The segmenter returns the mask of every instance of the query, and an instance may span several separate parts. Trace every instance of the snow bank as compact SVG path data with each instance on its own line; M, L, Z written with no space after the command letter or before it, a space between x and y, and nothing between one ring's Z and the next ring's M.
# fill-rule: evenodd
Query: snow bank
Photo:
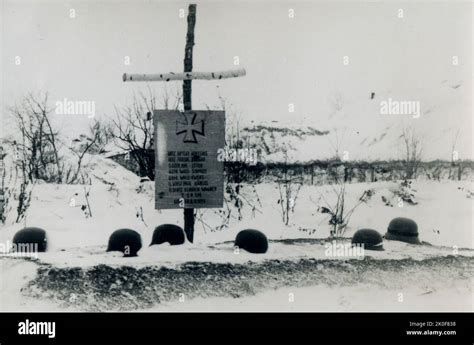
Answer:
M36 277L23 288L22 293L28 299L48 301L58 308L69 310L110 311L141 310L270 310L285 307L295 310L355 310L359 311L370 310L472 310L472 302L468 293L472 292L473 256L447 256L415 260L408 258L397 260L388 259L336 260L303 258L299 260L270 260L240 264L200 262L188 262L174 268L154 266L137 267L97 265L89 268L69 267L58 267L40 263ZM289 307L290 298L297 302ZM215 308L215 303L221 303L219 307Z

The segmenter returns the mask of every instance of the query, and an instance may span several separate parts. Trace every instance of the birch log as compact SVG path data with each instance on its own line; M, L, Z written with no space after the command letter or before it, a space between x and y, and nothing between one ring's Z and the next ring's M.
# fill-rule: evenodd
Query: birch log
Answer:
M134 81L145 81L149 82L154 81L162 81L169 82L167 81L186 80L215 80L240 77L247 75L245 69L237 69L233 70L224 71L216 72L192 72L174 73L174 72L158 74L131 74L123 73L123 82Z

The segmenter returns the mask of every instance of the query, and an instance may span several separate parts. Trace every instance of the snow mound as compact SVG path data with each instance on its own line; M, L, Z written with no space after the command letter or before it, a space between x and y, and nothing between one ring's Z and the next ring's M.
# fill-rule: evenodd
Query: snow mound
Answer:
M37 277L29 283L25 293L28 297L50 301L55 305L65 309L97 311L117 311L158 309L189 301L197 301L200 310L209 310L213 304L213 298L232 299L246 297L273 290L298 286L300 288L311 287L311 291L323 290L327 294L334 295L334 287L338 287L337 291L350 287L367 286L367 290L361 295L369 298L367 291L405 291L408 296L450 291L454 293L460 289L472 289L471 278L474 273L474 257L449 256L418 260L409 259L393 260L372 260L368 258L361 260L327 260L301 259L297 261L281 260L235 264L200 262L189 262L181 265L175 269L164 267L149 266L141 268L127 266L115 267L100 265L85 269L77 267L61 268L43 265L39 268ZM379 300L380 304L370 303L372 309L387 311L387 304ZM445 299L442 310L454 310L451 299ZM311 294L321 304L327 303L318 295ZM472 310L472 305L468 303L463 306L462 310ZM420 310L428 310L432 307L420 305ZM188 309L194 305L187 304L181 308ZM360 291L356 289L352 292L360 295ZM397 295L393 295L391 299L396 300ZM334 303L333 308L337 309L338 305ZM363 311L365 306L359 306ZM315 311L321 309L316 306Z

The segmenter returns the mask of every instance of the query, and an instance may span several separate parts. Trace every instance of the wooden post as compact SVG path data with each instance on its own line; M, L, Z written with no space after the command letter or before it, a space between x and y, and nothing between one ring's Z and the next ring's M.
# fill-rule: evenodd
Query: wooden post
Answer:
M188 23L185 49L184 68L184 72L192 72L193 64L194 31L196 20L196 4L189 4L188 10L187 25ZM193 243L194 231L194 223L195 221L193 208L184 208L184 231L189 242ZM183 100L184 110L188 111L192 110L192 80L183 80Z

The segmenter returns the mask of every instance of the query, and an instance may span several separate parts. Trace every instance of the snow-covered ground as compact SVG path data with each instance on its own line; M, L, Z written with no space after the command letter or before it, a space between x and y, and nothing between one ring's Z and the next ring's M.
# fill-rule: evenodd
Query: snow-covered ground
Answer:
M432 245L416 246L385 240L383 252L366 251L361 270L373 270L374 260L385 264L375 267L378 277L358 279L359 269L349 274L343 271L348 267L359 267L357 262L344 263L345 258L329 258L325 251L330 230L328 215L318 211L318 207L332 205L336 197L333 186L303 186L298 194L288 226L284 224L281 212L279 186L272 182L243 186L241 194L243 205L239 211L229 199L224 209L199 210L194 243L171 247L167 245L148 247L155 226L166 223L182 224L182 210L154 211L154 187L152 182L140 182L139 178L111 160L98 156L89 156L86 165L92 180L90 185L61 185L38 183L33 186L29 210L20 224L16 223L16 203L12 202L7 205L7 221L0 231L0 242L4 244L12 240L14 233L26 225L44 228L48 235L49 250L32 260L0 257L1 289L0 310L121 310L118 303L126 310L451 310L472 310L472 282L474 257L472 211L472 181L414 181L412 188L417 204L400 203L396 194L401 187L395 182L359 183L346 185L346 207L350 208L356 204L363 193L370 190L371 197L357 208L351 218L345 236L350 237L359 228L373 228L384 234L390 220L396 217L408 217L417 221L421 240ZM139 296L105 297L101 294L116 291L115 280L121 281L124 267L133 270L129 279L134 279L137 270L145 270L147 278L140 282L139 289L148 288L162 275L165 268L178 275L153 292L156 299L142 301ZM186 265L193 262L216 271L215 278L223 280L222 294L203 290L194 294L182 286L173 290L173 279L186 276ZM135 229L142 235L143 247L136 258L123 258L117 253L105 253L108 237L114 230L126 227ZM234 251L233 241L238 231L246 228L260 229L271 239L268 253L260 255ZM319 280L318 266L326 267L328 260L337 261L342 275L331 285L331 269L324 274L325 280ZM186 292L185 304L162 293L169 290L179 295L180 289ZM110 281L88 275L98 268L105 269L104 277L120 277ZM76 285L79 303L65 303L73 294ZM228 276L226 264L244 273ZM295 277L285 280L286 269L291 269ZM51 271L61 277L61 281L51 281ZM85 211L87 193L92 216ZM314 267L306 268L306 260L313 260ZM61 282L65 277L71 277L71 285ZM397 296L403 290L404 302L399 302ZM279 277L268 276L268 272L279 272ZM294 293L294 302L288 302L289 293ZM200 279L214 279L206 273ZM254 271L245 269L249 263ZM194 279L191 273L187 280Z
M20 224L16 223L16 204L10 203L7 209L8 218L0 234L0 241L4 243L13 237L14 233L26 225L44 228L48 231L50 250L55 251L70 247L81 247L106 244L109 236L114 230L127 227L137 230L142 236L145 244L150 243L153 230L158 225L168 223L182 225L183 215L181 210L164 210L158 211L154 209L154 182L140 182L139 178L113 161L97 156L92 156L87 167L91 169L92 185L73 185L37 184L32 187L32 199L25 218ZM417 206L404 203L400 208L395 193L399 186L394 182L359 183L346 185L346 208L354 206L364 191L372 190L372 197L356 209L350 220L346 235L351 236L358 228L373 228L384 234L391 219L398 217L408 217L417 221L421 240L437 245L473 248L472 197L473 186L471 181L456 181L446 180L438 182L422 180L413 182ZM330 230L328 215L317 211L319 206L333 205L336 198L333 185L315 186L304 185L295 199L294 212L290 214L290 221L287 227L282 220L279 189L277 183L264 183L254 186L244 184L241 193L244 200L240 218L236 207L229 201L224 209L204 209L199 211L196 226L195 243L217 243L234 239L238 231L247 228L255 228L261 230L271 239L296 238L327 238ZM87 204L85 197L86 191L93 216L87 216L82 206ZM231 211L228 225L224 220L229 214L226 207ZM392 206L386 206L382 198L391 201ZM224 224L221 230L216 229Z
M347 311L364 312L383 312L388 311L399 312L422 311L438 312L443 311L472 311L472 289L467 282L450 289L439 290L435 292L417 287L403 292L399 289L383 289L367 284L361 284L353 286L331 289L324 285L300 288L296 287L273 290L252 296L232 299L226 298L199 298L185 303L181 302L168 303L151 309L150 311L226 311L246 312L250 311L261 312L312 312L316 311L321 312ZM403 293L403 298L400 297L399 293Z

